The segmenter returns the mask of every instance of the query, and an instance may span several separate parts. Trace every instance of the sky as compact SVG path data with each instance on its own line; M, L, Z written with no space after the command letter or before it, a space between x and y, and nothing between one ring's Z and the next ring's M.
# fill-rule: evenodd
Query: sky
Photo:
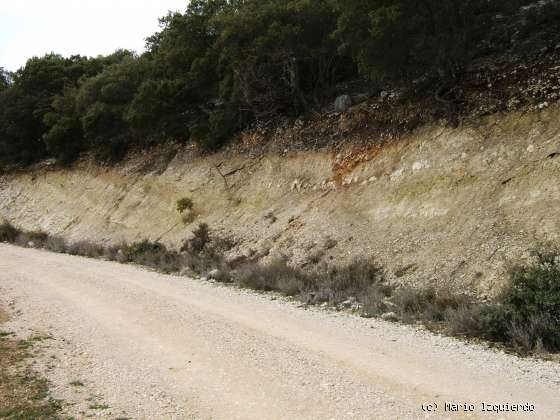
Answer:
M10 71L15 71L25 64L28 58L54 52L66 56L77 54L88 56L96 56L100 54L108 54L119 48L124 48L142 52L145 44L145 38L159 30L158 18L167 14L168 10L184 12L189 0L0 0L0 66Z

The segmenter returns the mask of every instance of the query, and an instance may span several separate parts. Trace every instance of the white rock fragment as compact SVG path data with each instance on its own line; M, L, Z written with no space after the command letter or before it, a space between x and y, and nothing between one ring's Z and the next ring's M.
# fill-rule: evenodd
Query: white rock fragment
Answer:
M419 160L421 161L416 161L412 166L413 173L419 171L423 169L426 169L430 167L429 162L425 160Z

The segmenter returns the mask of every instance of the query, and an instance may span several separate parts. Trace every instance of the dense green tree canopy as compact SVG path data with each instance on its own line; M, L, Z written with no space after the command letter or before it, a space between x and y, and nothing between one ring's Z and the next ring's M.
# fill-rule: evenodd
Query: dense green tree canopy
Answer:
M415 76L434 69L443 77L452 76L474 53L476 43L484 33L482 27L488 12L494 8L491 3L485 0L336 0L336 8L338 12L338 27L335 33L337 38L341 41L340 48L353 56L363 74L372 78Z
M171 13L160 19L161 30L147 39L146 52L139 56L122 49L108 56L92 58L74 56L67 58L54 54L31 58L23 67L11 75L0 68L0 164L30 163L49 155L67 164L82 152L89 151L104 159L118 158L131 147L169 139L195 141L207 148L218 147L248 123L283 115L297 116L319 108L332 99L338 83L357 79L408 81L426 74L435 83L454 78L476 55L485 52L483 38L490 36L490 24L495 16L515 12L530 0L190 0L184 13ZM558 20L560 7L548 4L546 21L537 16L535 22Z
M1 160L25 163L31 162L45 155L46 149L42 136L46 129L42 119L50 109L53 96L62 91L67 80L66 68L68 60L58 55L50 54L41 58L35 57L29 60L26 65L13 75L13 82L10 88L3 90L0 94L0 140Z

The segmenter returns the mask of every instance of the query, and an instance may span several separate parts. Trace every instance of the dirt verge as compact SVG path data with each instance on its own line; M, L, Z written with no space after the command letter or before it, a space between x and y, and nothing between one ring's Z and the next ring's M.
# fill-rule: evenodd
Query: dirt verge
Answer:
M34 337L24 340L15 338L13 333L2 330L2 326L9 318L7 312L0 306L0 418L13 419L57 419L61 409L61 402L49 397L48 382L32 371L30 367L30 360L33 356L32 352L33 344L40 338Z

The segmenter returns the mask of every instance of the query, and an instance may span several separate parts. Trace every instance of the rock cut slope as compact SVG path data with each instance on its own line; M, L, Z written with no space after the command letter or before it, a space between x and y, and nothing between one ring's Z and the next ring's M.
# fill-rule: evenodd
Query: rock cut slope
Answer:
M336 154L323 150L254 156L225 152L201 157L188 147L149 156L135 155L112 169L83 161L70 169L37 168L30 173L3 175L0 181L0 215L24 229L39 229L71 239L110 242L148 238L176 246L201 222L207 222L214 233L234 239L235 244L230 256L248 255L269 258L282 254L297 264L309 266L314 261L340 261L360 257L372 257L385 267L390 278L396 281L466 289L482 295L495 292L503 280L508 263L526 258L528 250L540 242L557 240L560 233L558 211L560 200L560 111L555 105L541 111L492 115L472 124L456 127L426 126L397 141L381 145L372 140L369 146L349 146ZM193 200L196 219L190 224L184 225L176 209L176 201L184 196Z

